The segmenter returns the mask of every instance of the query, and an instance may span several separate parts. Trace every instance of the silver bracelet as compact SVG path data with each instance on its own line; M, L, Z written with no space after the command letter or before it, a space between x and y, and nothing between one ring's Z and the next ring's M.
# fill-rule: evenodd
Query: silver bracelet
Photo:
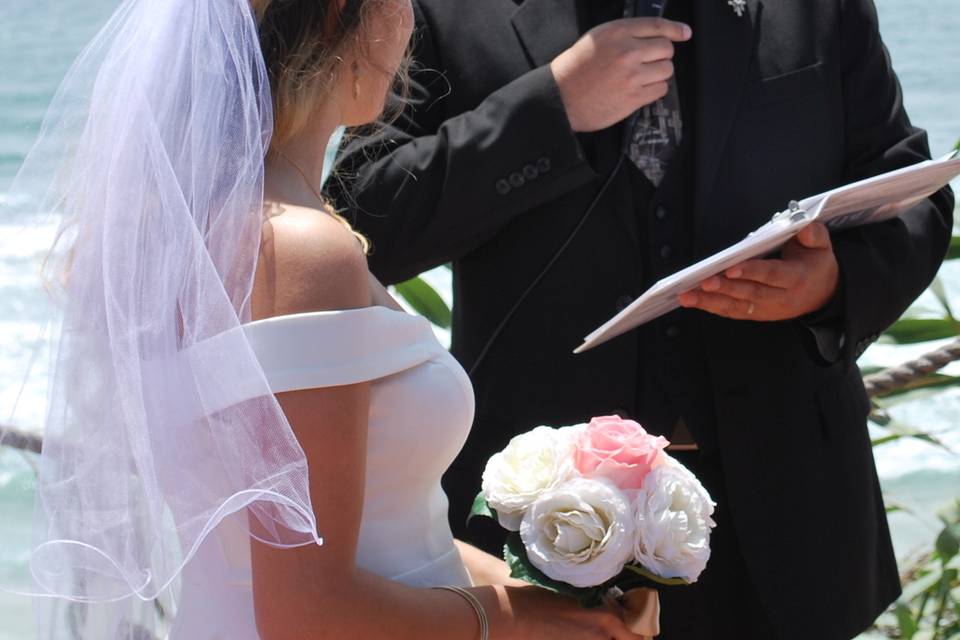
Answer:
M485 609L480 601L469 590L455 586L440 586L434 588L449 591L455 593L465 600L475 612L480 628L480 640L489 640L489 621Z

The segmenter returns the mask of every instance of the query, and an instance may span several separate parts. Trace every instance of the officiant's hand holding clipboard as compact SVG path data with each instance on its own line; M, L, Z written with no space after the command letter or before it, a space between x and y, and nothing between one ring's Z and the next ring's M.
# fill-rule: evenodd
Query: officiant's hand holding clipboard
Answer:
M945 186L960 174L960 153L955 152L943 158L926 161L790 203L788 209L774 215L771 220L754 231L738 243L658 282L630 305L586 337L574 353L581 353L680 307L679 296L698 287L703 281L745 261L767 255L779 249L804 228L814 222L820 222L832 230L878 222L897 216Z

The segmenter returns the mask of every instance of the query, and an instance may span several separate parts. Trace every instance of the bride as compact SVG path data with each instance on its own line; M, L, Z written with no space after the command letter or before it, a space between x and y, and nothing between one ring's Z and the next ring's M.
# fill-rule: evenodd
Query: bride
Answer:
M616 608L582 610L571 600L512 581L503 562L452 539L440 477L466 438L474 411L470 380L434 338L428 322L404 313L366 269L365 243L318 195L325 146L336 128L377 121L403 59L413 24L409 0L252 0L127 0L76 62L54 100L38 142L14 184L40 207L63 217L56 241L44 265L44 283L61 317L54 349L31 565L36 596L47 596L40 615L41 635L53 638L146 638L158 633L177 639L544 639L631 638Z

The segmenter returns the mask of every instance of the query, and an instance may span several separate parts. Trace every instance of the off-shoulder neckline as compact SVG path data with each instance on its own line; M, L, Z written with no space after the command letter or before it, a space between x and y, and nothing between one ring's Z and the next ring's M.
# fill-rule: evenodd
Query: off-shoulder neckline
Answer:
M322 318L341 316L350 316L385 312L395 317L401 317L416 321L429 322L421 316L414 315L402 310L393 309L383 305L372 305L366 307L308 312L273 316L246 323L243 327L253 327L297 319Z

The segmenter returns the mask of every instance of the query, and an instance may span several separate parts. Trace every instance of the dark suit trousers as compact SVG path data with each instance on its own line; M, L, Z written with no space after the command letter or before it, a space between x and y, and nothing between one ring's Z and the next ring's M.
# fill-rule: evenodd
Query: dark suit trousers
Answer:
M721 462L718 455L704 456L697 452L677 452L672 454L701 480L717 504L714 518L717 524L711 536L711 558L705 571L694 585L679 587L666 587L661 590L661 634L657 640L725 640L729 639L762 640L773 639L777 637L758 599L756 588L749 578L727 502L723 483Z

